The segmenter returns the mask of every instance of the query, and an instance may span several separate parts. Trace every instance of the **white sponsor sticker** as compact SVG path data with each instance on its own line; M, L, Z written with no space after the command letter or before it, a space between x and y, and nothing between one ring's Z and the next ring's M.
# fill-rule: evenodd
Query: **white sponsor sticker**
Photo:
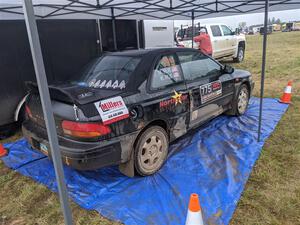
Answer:
M201 104L203 104L220 96L222 96L222 84L220 80L219 80L206 84L200 86L200 90Z
M118 89L122 90L122 89L126 88L126 84L124 80L121 81L117 80L105 80L101 81L101 80L92 79L88 84L89 87L94 88L100 88L114 89Z
M129 114L128 109L125 104L121 96L111 98L107 99L94 103L100 115L104 125L110 124L124 119L129 117Z

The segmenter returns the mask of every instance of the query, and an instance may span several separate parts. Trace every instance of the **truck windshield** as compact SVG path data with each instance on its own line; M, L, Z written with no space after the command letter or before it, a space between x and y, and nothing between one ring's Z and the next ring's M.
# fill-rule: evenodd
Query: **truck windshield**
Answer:
M103 89L117 89L121 90L125 88L132 74L140 61L140 57L122 56L114 56L110 55L108 56L104 56L93 61L89 64L87 66L80 75L76 82L78 84L83 86L87 86L92 88Z

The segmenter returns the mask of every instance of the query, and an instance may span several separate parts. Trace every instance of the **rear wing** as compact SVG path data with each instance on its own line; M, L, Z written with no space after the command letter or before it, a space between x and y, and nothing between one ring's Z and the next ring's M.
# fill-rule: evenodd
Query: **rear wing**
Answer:
M133 94L138 92L138 90L134 91L114 90L96 89L88 87L76 85L64 85L58 86L50 85L49 90L51 99L55 100L69 104L84 105L89 103L93 103L97 101L109 98L116 96L120 96L125 97ZM39 94L38 87L36 83L30 81L25 83L29 92L32 93Z
M49 91L51 99L58 100L66 103L73 104L78 103L74 97L67 92L60 88L52 86L49 86ZM37 83L30 81L26 81L25 84L29 93L39 94Z

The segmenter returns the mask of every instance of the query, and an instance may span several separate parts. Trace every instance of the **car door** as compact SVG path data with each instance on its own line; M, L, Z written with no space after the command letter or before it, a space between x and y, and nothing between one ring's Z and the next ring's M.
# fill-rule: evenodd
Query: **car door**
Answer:
M226 42L219 26L220 25L210 25L210 27L211 35L210 33L212 44L213 52L213 56L214 58L218 58L223 57L225 53L224 54L225 44Z
M234 87L232 76L229 74L223 74L222 71L221 65L209 57L199 52L191 51L185 51L177 52L177 53L189 93L190 99L190 116L189 127L194 127L224 112L225 106L229 104L233 97Z
M153 69L147 82L147 103L144 104L144 109L147 121L151 121L161 119L168 122L170 131L170 141L186 133L188 124L189 108L189 97L179 62L178 58L175 52L170 51L161 54L157 56Z
M236 47L236 41L235 34L225 25L221 25L222 31L223 31L223 35L225 39L225 43L224 54L227 55L233 55L235 53Z

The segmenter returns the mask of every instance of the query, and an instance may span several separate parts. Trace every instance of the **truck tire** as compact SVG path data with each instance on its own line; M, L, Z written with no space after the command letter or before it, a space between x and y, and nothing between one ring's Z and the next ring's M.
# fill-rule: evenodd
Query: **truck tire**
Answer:
M157 172L161 168L165 161L167 157L169 144L168 136L166 132L162 127L158 126L152 126L143 132L141 136L138 137L137 143L135 147L135 156L134 158L135 168L138 174L142 176L146 176L151 175Z
M234 58L234 62L235 62L239 63L243 61L244 59L245 48L243 46L239 46L238 49L237 56L238 57Z

